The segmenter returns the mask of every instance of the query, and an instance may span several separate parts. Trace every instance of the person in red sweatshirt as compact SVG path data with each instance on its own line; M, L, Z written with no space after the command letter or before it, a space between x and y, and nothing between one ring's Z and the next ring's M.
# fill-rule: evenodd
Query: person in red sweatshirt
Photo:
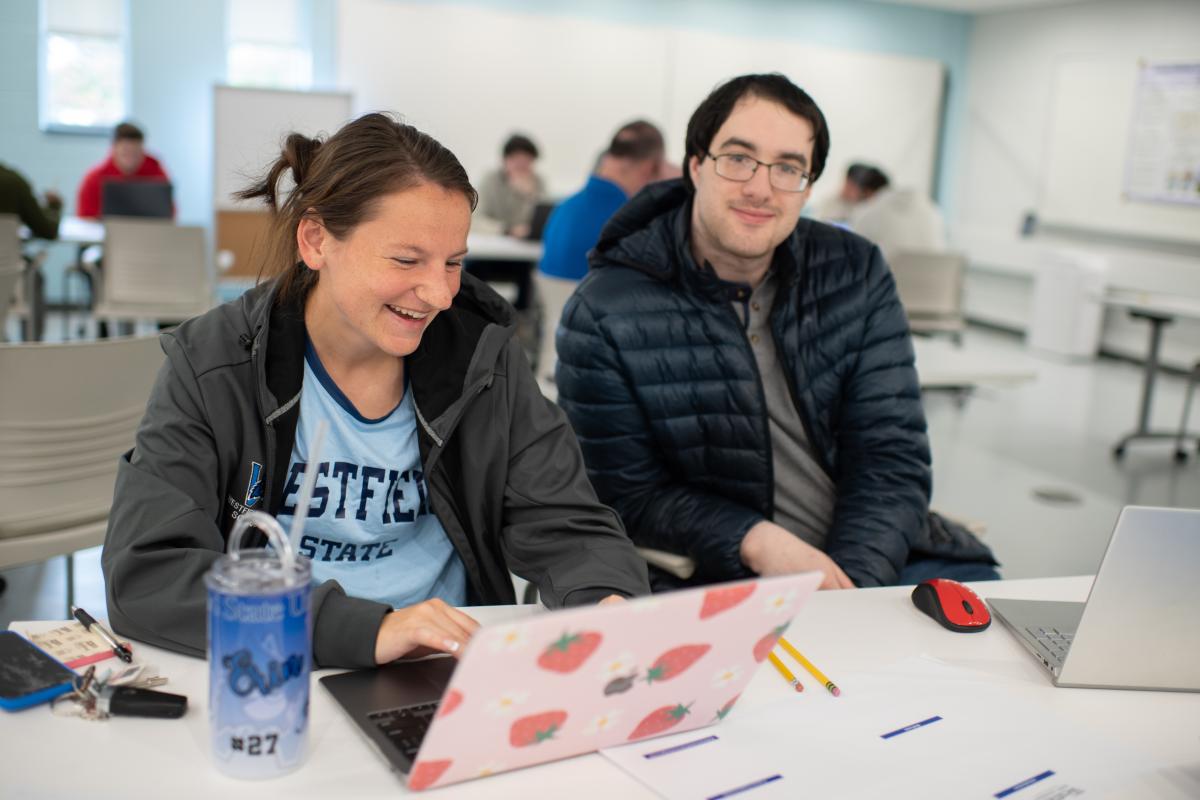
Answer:
M102 185L105 181L135 179L170 181L159 161L144 151L144 135L141 129L131 123L123 122L115 127L112 147L108 158L91 169L84 178L77 195L76 216L94 218L102 216Z

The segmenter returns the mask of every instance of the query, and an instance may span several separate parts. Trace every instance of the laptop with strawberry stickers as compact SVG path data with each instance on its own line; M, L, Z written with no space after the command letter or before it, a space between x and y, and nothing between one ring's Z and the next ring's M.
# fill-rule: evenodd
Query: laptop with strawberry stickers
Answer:
M821 582L820 573L806 573L688 589L619 603L548 612L478 630L459 660L437 658L324 677L321 681L384 758L406 777L409 790L432 788L581 754L620 744L716 724L735 711L736 701L800 608Z

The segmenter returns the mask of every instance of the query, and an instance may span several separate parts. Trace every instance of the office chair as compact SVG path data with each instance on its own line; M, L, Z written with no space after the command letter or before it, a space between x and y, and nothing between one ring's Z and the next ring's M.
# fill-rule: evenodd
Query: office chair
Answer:
M891 257L890 264L901 301L909 320L910 328L914 333L944 333L951 336L956 345L960 345L966 325L963 309L963 292L966 257L960 253L907 250L900 250Z
M73 552L103 543L120 454L130 449L163 357L157 335L60 344L26 343L0 345L0 497L0 569L61 555L67 556L67 605L73 602Z

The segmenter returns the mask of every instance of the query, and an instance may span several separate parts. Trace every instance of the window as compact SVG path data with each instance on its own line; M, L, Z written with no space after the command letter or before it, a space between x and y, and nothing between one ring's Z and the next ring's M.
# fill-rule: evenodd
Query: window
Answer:
M308 28L307 3L302 0L227 0L227 82L232 85L295 89L309 89L312 83L311 39Z
M127 83L125 47L126 14L124 0L42 0L41 14L39 115L42 130L99 131L106 133L125 116Z

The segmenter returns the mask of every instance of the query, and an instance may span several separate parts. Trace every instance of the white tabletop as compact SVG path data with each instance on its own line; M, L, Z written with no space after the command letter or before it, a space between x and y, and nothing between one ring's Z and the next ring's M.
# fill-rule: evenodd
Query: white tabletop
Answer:
M543 248L541 243L497 234L479 233L470 233L468 240L469 258L482 259L503 259L537 261L541 258ZM59 240L70 243L81 244L96 244L103 243L105 236L105 226L101 220L69 216L62 219L59 226Z
M1174 317L1183 317L1200 319L1200 299L1188 296L1120 289L1111 289L1100 298L1106 305L1135 311L1139 310Z
M468 238L468 259L498 259L537 262L542 257L543 246L541 242L515 238L503 235L471 232Z
M947 340L913 337L919 383L922 388L967 387L982 385L997 387L1015 386L1036 379L1037 371L1031 358L1023 354L988 352L974 349L956 347Z
M0 714L0 746L5 754L0 795L15 797L289 797L384 797L405 793L403 785L313 679L309 760L299 771L266 784L227 779L208 764L207 663L138 644L138 657L156 665L172 680L162 689L189 695L190 709L182 721L118 718L96 723L56 717L44 706L21 712ZM957 634L946 631L916 610L909 599L910 587L817 593L802 611L787 635L836 682L840 674L875 668L922 653L986 674L1018 698L1043 706L1060 721L1084 725L1150 757L1156 765L1200 770L1200 694L1054 688L1044 671L998 621L981 634ZM588 755L437 790L437 798L648 798L654 795L599 755ZM1077 577L974 584L982 596L1084 600L1092 578ZM737 711L746 713L795 695L765 663L746 691ZM534 606L475 609L470 612L485 623L533 612ZM1138 797L1177 796L1166 783L1155 783ZM11 628L24 631L53 628L58 622L14 623Z

